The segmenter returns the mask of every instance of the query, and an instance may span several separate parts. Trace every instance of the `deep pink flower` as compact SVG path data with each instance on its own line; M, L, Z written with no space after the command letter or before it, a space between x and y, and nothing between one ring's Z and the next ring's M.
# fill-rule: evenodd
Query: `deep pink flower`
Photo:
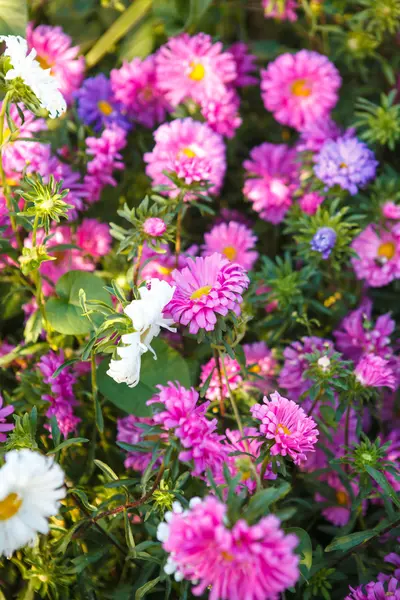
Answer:
M313 215L317 212L318 208L322 203L324 199L321 195L316 192L309 192L304 195L299 201L299 206L303 212L309 215Z
M163 171L174 172L188 184L197 181L205 180L210 182L212 186L209 191L216 194L221 188L226 169L225 146L221 137L210 129L206 124L188 118L161 125L154 133L155 144L153 151L144 155L144 159L147 164L146 172L155 185L166 185L173 187L172 182L164 175ZM170 196L176 196L180 191L176 189L170 192Z
M233 55L228 52L223 52L221 42L213 44L210 36L203 33L191 36L186 33L170 39L165 45L161 47L156 56L156 71L159 88L165 93L167 100L175 107L188 98L200 102L205 98L221 97L226 91L226 86L236 80L236 64Z
M127 415L129 416L117 420L117 441L126 443L131 445L135 445L144 441L146 435L145 430L139 427L138 424L154 425L154 422L152 418L142 417L137 417L133 415ZM126 468L130 468L135 471L144 472L152 459L152 452L143 452L139 451L129 451L125 460L124 464Z
M388 201L383 204L382 208L382 212L383 216L389 219L394 220L400 220L400 205L395 204L393 201Z
M136 57L130 62L124 62L122 66L118 69L112 69L110 76L111 86L115 98L119 103L126 108L127 114L132 120L145 126L151 128L165 120L166 113L169 107L157 84L156 71L155 56L150 56L142 60Z
M315 452L315 446L319 433L315 421L310 417L308 417L302 408L294 402L283 397L277 392L270 395L270 401L264 396L264 404L257 404L251 407L250 411L255 419L261 421L260 431L268 440L273 440L273 444L270 449L271 455L290 456L296 465L302 461L306 460L308 453Z
M206 398L211 401L220 399L221 393L223 399L228 397L228 389L226 379L221 371L221 383L216 364L215 358L211 358L206 364L202 365L200 379L202 387L203 386L212 372L213 372L208 388L205 394ZM229 385L232 391L233 390L237 389L243 382L240 365L236 360L229 357L224 357L224 364Z
M279 0L262 0L262 4L264 8L264 18L272 18L276 19L280 21L288 21L292 22L296 21L298 17L296 13L298 6L297 0L285 0L284 3L283 10L279 5Z
M257 70L256 61L257 57L249 52L249 49L247 44L243 42L236 42L228 48L229 53L233 56L236 64L236 79L230 84L236 87L243 87L258 84L258 79L250 74Z
M254 373L254 379L249 383L250 387L255 387L266 394L270 392L276 370L278 364L271 351L263 341L250 344L244 344L243 347L246 359L246 365L249 369L251 373Z
M338 90L341 84L341 78L337 69L326 56L307 50L302 50L294 54L284 53L269 64L266 70L261 71L262 80L261 85L263 101L267 110L271 111L278 122L301 130L306 124L328 116L338 99Z
M79 88L84 76L85 64L84 56L78 56L79 52L79 46L72 46L72 39L59 26L39 25L35 29L33 23L29 23L27 27L26 37L29 49L34 48L37 53L36 59L44 69L51 69L51 74L56 78L59 88L67 103L71 102L73 92Z
M390 553L384 557L385 562L390 563L390 564L395 566L394 574L393 574L396 579L400 579L400 555L395 553L396 552L391 552L393 553Z
M388 361L381 357L370 353L363 356L356 366L355 371L356 378L364 387L388 387L393 390L396 386L396 379Z
M170 312L175 322L189 327L189 332L195 334L201 329L212 331L215 327L217 320L217 315L226 316L230 310L239 315L241 311L242 295L249 285L249 280L243 268L236 264L230 262L219 254L215 253L210 256L188 260L187 266L180 271L174 271L172 277L176 286L174 296L166 308L166 312Z
M256 525L249 525L243 520L239 520L230 529L226 524L226 506L213 496L209 496L202 500L191 501L190 511L170 513L166 515L167 522L160 525L157 533L158 537L163 543L163 547L170 555L166 568L167 573L175 572L175 579L184 578L195 583L191 593L199 597L209 588L209 600L277 600L281 592L295 584L299 576L298 563L300 558L293 552L299 541L294 534L285 534L281 528L279 519L272 515L263 518Z
M105 256L110 252L112 240L109 230L109 224L101 223L96 219L84 219L77 229L76 234L76 244L87 254L93 257L100 257Z
M14 423L7 423L6 419L14 412L14 405L3 406L3 399L0 393L0 442L4 442L7 440L7 436L6 432L12 431L15 427Z
M350 587L350 594L343 600L385 600L389 597L393 600L400 600L400 582L394 577L390 578L388 577L383 581L373 582L354 588Z
M275 144L265 143L252 149L250 153L250 159L245 161L243 165L247 172L243 193L253 203L253 209L259 213L261 218L274 224L281 222L292 203L293 193L298 186L298 166L296 162L297 151L283 144Z
M351 515L351 498L348 492L342 483L337 473L333 472L326 476L322 476L321 480L326 482L327 485L333 489L335 493L336 503L322 510L322 515L329 521L337 527L341 527L347 524ZM318 502L330 503L330 501L325 498L319 492L315 496L315 500ZM352 481L350 483L355 498L358 494L358 485Z
M394 225L390 231L382 230L380 232L372 225L368 225L365 230L356 237L352 244L353 250L357 253L358 257L351 259L357 279L364 279L369 286L374 287L381 287L400 277L400 230L399 225Z
M143 224L143 230L145 234L154 237L159 237L165 233L167 226L164 220L160 218L156 217L148 217Z
M223 443L224 435L219 435L215 432L217 425L216 420L208 421L208 431L204 432L204 421L190 420L190 433L185 432L186 439L192 439L193 443L186 449L180 452L179 457L179 461L189 462L193 463L192 476L205 478L207 470L210 469L213 474L220 473L227 460L229 452L229 448Z
M174 253L170 249L168 245L165 244L161 245L162 253L156 252L145 245L143 250L142 261L143 266L140 273L141 280L148 281L153 278L164 280L171 284L172 280L172 273L176 267L176 258ZM178 261L178 268L183 268L187 262L187 257L192 255L188 249L185 253L180 253Z
M212 230L204 235L205 243L203 247L203 256L207 256L216 252L226 256L229 261L237 263L247 270L251 270L258 257L258 252L253 250L257 241L257 237L253 234L252 230L240 223L231 220L229 223L222 223L213 227Z
M226 89L223 93L214 95L211 97L204 97L200 103L200 110L202 115L211 129L216 132L225 137L232 138L236 130L241 125L242 120L239 114L240 99L237 93L234 89Z

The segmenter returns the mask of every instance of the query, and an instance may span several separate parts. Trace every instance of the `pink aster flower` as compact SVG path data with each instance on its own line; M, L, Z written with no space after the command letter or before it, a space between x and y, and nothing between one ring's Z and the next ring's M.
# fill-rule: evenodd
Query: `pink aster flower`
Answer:
M299 152L305 151L314 152L319 152L327 140L336 140L343 135L346 137L348 133L343 134L339 126L329 117L325 117L314 121L312 121L305 123L300 132L300 136L297 148ZM349 132L354 133L354 130L349 130Z
M355 375L357 380L365 387L388 387L393 390L396 386L396 379L392 369L389 365L389 361L379 356L372 354L365 354L360 360L355 369Z
M87 254L93 257L100 257L105 256L110 252L112 240L109 230L109 224L101 223L96 219L84 219L77 229L76 234L76 244Z
M210 401L219 400L222 393L222 398L227 398L229 394L228 393L227 381L223 373L221 371L221 381L217 368L215 358L211 358L206 364L202 365L200 379L201 385L203 386L212 373L211 379L207 390L204 396ZM229 357L224 357L224 363L229 385L232 391L241 386L243 379L241 372L241 368L239 364L236 360Z
M262 4L264 8L264 18L272 18L276 19L280 21L288 21L293 22L297 20L296 10L298 6L297 0L284 0L282 8L280 5L279 0L262 0Z
M145 234L154 237L160 237L166 232L167 226L164 220L160 218L156 217L148 217L143 224L143 230Z
M134 445L144 441L146 434L144 429L139 427L138 424L145 424L151 426L155 424L152 418L142 417L137 417L133 415L127 415L129 416L117 420L117 441L129 444ZM130 468L135 471L144 472L152 459L152 452L142 452L138 451L129 451L125 460L124 464L127 469Z
M253 209L259 213L261 218L274 224L281 222L292 203L293 193L298 186L298 167L296 163L296 151L283 144L278 145L265 143L252 149L250 153L250 159L245 161L243 165L247 172L243 193L253 203Z
M357 279L364 279L369 286L374 287L381 287L386 285L400 277L400 230L399 225L394 225L390 231L382 230L380 231L372 225L368 225L366 229L358 235L352 243L352 247L358 256L351 259Z
M174 321L185 326L189 325L189 333L196 334L201 329L212 331L215 327L217 320L217 315L226 316L230 310L239 315L241 311L242 295L249 285L249 280L243 268L235 263L231 263L224 257L216 252L210 256L188 260L186 267L179 271L174 271L172 275L176 288L174 296L166 308L166 312L170 312Z
M200 102L206 97L211 98L215 96L221 97L225 92L227 85L234 82L237 76L235 58L228 52L223 52L221 42L213 44L210 36L202 33L192 36L185 33L169 40L165 45L161 47L156 56L156 69L158 85L172 106L176 106L188 98Z
M258 79L250 74L257 70L256 61L257 57L249 52L249 49L247 44L243 42L236 42L228 48L229 53L233 56L236 64L236 79L230 84L236 87L243 87L258 84Z
M296 400L311 387L312 382L305 377L304 372L309 368L309 362L306 355L314 353L318 351L329 357L333 351L333 345L331 341L313 336L309 337L305 336L298 341L294 342L284 349L283 354L285 361L279 376L279 385L287 390L294 399Z
M271 351L263 341L250 344L244 344L243 347L246 359L246 365L251 373L254 373L254 378L250 383L250 387L255 387L264 393L270 393L273 380L278 364Z
M393 577L387 577L383 581L373 582L355 588L349 587L350 593L344 600L385 600L389 597L393 600L400 600L400 581Z
M315 447L319 433L315 421L310 417L308 417L302 408L294 402L283 397L277 391L270 395L270 401L264 396L264 405L256 404L250 409L254 419L261 420L260 431L268 439L273 441L270 451L272 455L289 456L297 464L306 459L308 453L315 452Z
M304 195L299 201L299 206L303 212L309 215L314 215L324 200L322 196L316 192L309 192Z
M163 543L163 549L170 554L165 570L170 574L175 572L175 579L179 580L183 578L195 583L191 593L199 597L209 588L209 600L277 600L281 592L295 584L299 577L298 563L300 558L293 552L299 541L294 534L285 534L281 528L279 519L273 515L266 516L254 525L249 525L243 520L239 520L230 528L226 525L227 511L226 506L213 496L208 496L204 500L192 499L189 511L183 512L181 507L175 506L174 512L165 514L167 523L161 523L156 535Z
M179 460L193 464L192 476L205 479L208 468L213 474L220 473L227 460L229 449L222 442L225 436L219 435L215 432L217 425L216 420L208 421L208 431L204 432L204 421L197 422L193 419L190 424L191 428L190 436L186 436L194 441L187 449L179 452Z
M343 485L337 473L333 472L320 478L334 491L336 503L322 510L322 515L331 523L338 527L342 527L348 523L351 515L351 506L352 500L347 490ZM315 501L331 504L331 501L326 499L319 492L315 496ZM358 494L358 485L352 481L350 483L355 498Z
M3 406L3 399L0 393L0 442L4 442L7 440L7 436L6 432L12 431L15 427L14 423L7 423L6 419L14 412L14 405Z
M341 84L341 78L336 68L327 57L312 51L302 50L294 54L285 53L281 55L268 65L267 69L261 72L262 81L261 85L263 101L267 110L271 111L278 122L301 130L308 123L328 116L338 99L338 90Z
M383 216L389 219L394 220L400 220L400 205L395 204L393 201L388 201L383 204L382 208L382 212Z
M393 352L390 346L391 341L390 338L395 329L395 322L391 317L390 312L378 317L375 323L372 320L372 302L366 299L359 308L348 314L343 320L339 327L334 333L338 350L343 353L346 358L357 361L366 353L371 353L386 358L390 358Z
M221 135L229 138L233 137L237 128L241 125L242 121L239 115L240 98L234 89L227 89L221 94L216 94L211 97L204 97L200 103L200 110L202 115L211 129Z
M155 144L152 153L145 153L144 159L147 164L146 172L155 185L164 185L173 186L172 182L164 175L163 171L174 172L187 183L205 180L212 184L210 193L217 193L222 185L226 168L225 146L221 137L210 129L206 124L194 121L191 117L162 125L154 132ZM171 191L170 196L176 196L180 191L176 189Z
M243 224L232 221L228 223L224 223L214 226L211 231L204 236L205 242L203 249L203 256L207 256L216 252L225 255L227 259L240 265L247 270L251 270L258 257L258 253L253 250L257 241L257 237L253 233L251 229L249 229Z
M169 107L157 84L156 71L156 60L154 55L143 59L135 58L130 62L124 62L121 68L112 70L110 76L111 86L115 98L126 110L129 117L134 121L152 129L157 124L163 122Z
M78 56L79 52L79 46L72 46L72 39L59 26L39 25L35 29L33 23L29 23L27 27L26 38L30 49L34 48L37 53L36 59L44 69L51 69L51 75L56 78L59 88L67 103L71 102L73 93L79 88L83 80L85 67L84 56Z

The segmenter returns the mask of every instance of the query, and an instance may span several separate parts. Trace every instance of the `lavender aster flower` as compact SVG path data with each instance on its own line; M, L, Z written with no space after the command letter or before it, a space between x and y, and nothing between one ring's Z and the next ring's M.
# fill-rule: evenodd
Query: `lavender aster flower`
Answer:
M6 422L7 417L11 415L14 411L14 406L11 405L3 407L3 399L0 393L0 442L5 442L7 438L6 432L8 432L14 429L14 424Z
M325 261L330 255L332 250L335 245L337 237L336 233L333 228L327 227L323 227L318 229L318 230L312 239L310 243L312 250L322 253L322 257Z
M375 159L374 153L362 142L355 137L348 138L342 137L335 140L328 140L323 146L316 159L316 164L314 170L317 177L326 184L328 188L338 185L343 189L348 190L351 195L355 195L359 189L365 186L375 176L378 163Z
M95 132L100 132L102 128L110 125L115 124L126 130L130 129L131 125L127 118L122 111L122 105L115 101L109 79L104 74L100 74L94 77L86 79L81 88L74 95L78 103L77 113L80 119L87 125L92 126Z

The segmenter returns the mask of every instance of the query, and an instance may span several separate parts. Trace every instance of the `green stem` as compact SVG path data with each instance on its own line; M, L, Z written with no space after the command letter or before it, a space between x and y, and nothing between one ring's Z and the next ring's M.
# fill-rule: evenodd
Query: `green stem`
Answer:
M34 225L33 223L32 240L32 247L35 248L37 244L37 231L39 223L39 215L38 212L35 216Z
M269 450L263 460L261 467L260 476L261 481L263 481L268 465L270 461L270 453Z
M133 282L134 286L137 286L140 272L140 268L143 251L143 244L138 245L138 253L135 266L134 269L133 278Z
M242 438L244 438L244 431L242 423L240 416L234 396L230 387L225 365L224 360L224 353L219 350L220 363L222 368L222 370L225 380L229 396L232 408L239 430L241 434ZM248 445L246 440L244 440L245 445Z

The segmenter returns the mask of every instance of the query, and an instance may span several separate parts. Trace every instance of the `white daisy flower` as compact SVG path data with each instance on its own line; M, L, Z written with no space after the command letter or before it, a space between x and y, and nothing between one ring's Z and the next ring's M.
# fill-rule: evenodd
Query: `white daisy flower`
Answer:
M158 336L162 327L173 332L177 329L172 328L173 320L163 317L163 310L173 297L175 287L170 286L166 281L151 278L149 289L145 286L139 288L140 299L132 301L124 310L125 314L131 319L135 333L126 334L121 337L122 345L118 345L117 352L119 359L111 359L107 374L118 383L125 383L130 387L134 387L139 383L141 362L141 355L150 350L156 359L156 356L151 344L154 337Z
M64 474L61 468L52 457L47 457L27 449L12 451L5 455L6 463L0 470L0 555L11 556L14 551L34 542L37 533L47 534L49 530L48 518L57 514L60 500L65 497Z
M37 98L41 106L48 110L50 118L55 118L66 111L66 103L61 93L58 88L57 80L51 74L51 69L43 69L35 58L37 53L33 48L28 54L28 46L26 40L19 36L9 36L0 36L0 42L5 42L6 48L4 55L9 57L12 67L6 72L5 79L9 81L20 78L26 86L30 88Z

